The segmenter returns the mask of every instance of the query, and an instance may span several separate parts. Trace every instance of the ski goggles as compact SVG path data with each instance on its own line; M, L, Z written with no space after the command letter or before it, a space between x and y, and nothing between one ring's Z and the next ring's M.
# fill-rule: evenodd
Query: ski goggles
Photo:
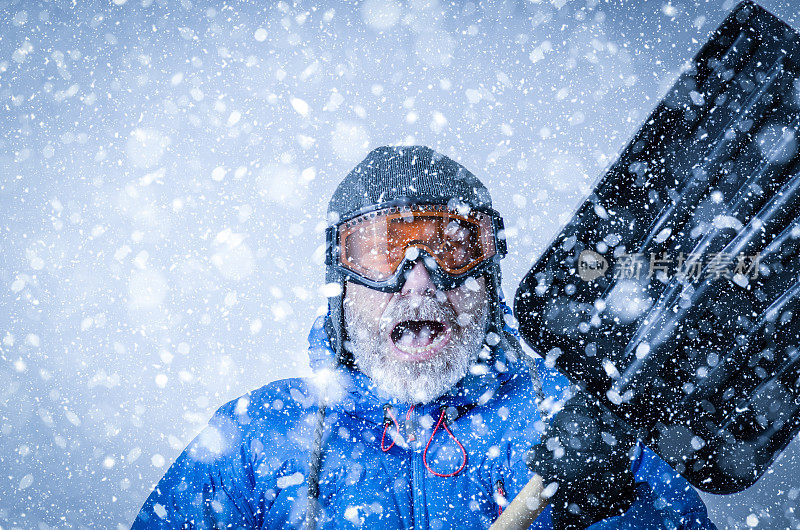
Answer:
M467 278L480 275L494 262L502 258L506 252L502 218L494 210L454 209L442 204L413 204L403 203L362 213L328 229L328 263L349 278L363 285L382 291L395 292L401 289L405 281L405 274L421 258L437 289L449 290L461 285Z

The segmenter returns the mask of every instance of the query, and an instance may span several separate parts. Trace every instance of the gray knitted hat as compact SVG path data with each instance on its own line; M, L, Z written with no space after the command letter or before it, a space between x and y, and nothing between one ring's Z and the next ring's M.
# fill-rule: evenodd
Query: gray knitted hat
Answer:
M335 224L352 216L360 210L401 198L418 199L423 198L432 202L446 202L457 199L476 209L491 208L491 199L488 190L471 172L453 160L424 146L383 146L375 149L344 178L334 193L328 207L329 221Z

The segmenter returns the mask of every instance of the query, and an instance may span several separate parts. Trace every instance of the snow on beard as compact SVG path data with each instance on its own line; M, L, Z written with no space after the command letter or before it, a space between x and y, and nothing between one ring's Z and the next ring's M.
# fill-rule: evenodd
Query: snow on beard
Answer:
M427 403L444 394L466 375L470 367L476 360L485 336L485 326L488 313L488 300L484 297L469 310L458 315L449 303L440 301L434 296L413 295L406 297L392 297L379 320L371 319L367 313L355 309L353 303L344 303L345 325L356 364L380 389L393 398L406 403ZM413 342L397 330L396 324L408 321L441 323L449 332L449 340L431 357L420 359L405 359L397 355L395 345L399 342ZM429 326L414 326L416 332ZM434 329L433 334L442 333L441 329ZM440 293L439 298L446 300Z

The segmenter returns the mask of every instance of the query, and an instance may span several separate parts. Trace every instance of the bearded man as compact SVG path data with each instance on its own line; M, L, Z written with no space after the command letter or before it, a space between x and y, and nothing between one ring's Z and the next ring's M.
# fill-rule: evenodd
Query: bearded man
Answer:
M523 355L501 292L499 260L507 253L502 219L492 207L489 192L474 175L458 163L424 146L376 148L342 180L328 207L326 279L337 291L329 300L329 313L315 322L309 337L313 378L278 380L224 405L166 473L140 511L133 528L349 528L354 527L424 529L488 528L534 473L528 464L547 479L566 475L558 469L565 450L549 448L555 438L547 434L549 451L532 451L544 433L565 433L571 423L557 420L601 414L589 404L555 415L555 432L545 422L572 393L568 381L540 359ZM641 444L632 458L609 449L575 458L566 444L572 467L571 480L551 488L551 505L534 521L532 528L714 528L697 493L663 461Z

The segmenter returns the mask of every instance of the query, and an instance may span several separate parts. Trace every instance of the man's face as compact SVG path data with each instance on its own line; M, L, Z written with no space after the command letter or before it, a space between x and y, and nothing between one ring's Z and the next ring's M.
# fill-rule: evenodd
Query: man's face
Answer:
M483 343L488 315L488 303L485 278L470 279L459 287L448 291L437 291L423 263L418 261L409 273L402 289L396 293L385 293L350 282L345 283L344 315L347 334L357 366L390 396L407 403L426 403L442 395L467 374Z

